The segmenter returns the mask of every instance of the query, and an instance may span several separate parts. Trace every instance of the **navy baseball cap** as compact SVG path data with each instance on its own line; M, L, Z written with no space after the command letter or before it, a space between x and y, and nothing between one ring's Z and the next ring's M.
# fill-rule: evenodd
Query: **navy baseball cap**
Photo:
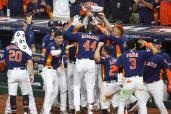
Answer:
M57 28L55 27L51 27L49 30L49 32L50 34L57 31Z
M154 39L153 42L153 44L161 44L162 43L161 40L157 39Z
M60 21L55 21L55 25L58 26L63 26L62 22Z
M51 20L48 22L48 27L52 27L55 26L56 22L55 24L55 21Z

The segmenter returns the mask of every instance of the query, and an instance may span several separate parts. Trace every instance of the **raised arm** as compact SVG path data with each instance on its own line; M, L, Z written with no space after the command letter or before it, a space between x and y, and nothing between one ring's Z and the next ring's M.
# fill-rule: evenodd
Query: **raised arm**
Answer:
M95 52L94 57L97 62L100 62L100 51L101 47L105 44L103 42L99 42L98 46Z
M76 16L78 15L74 16L74 19L71 25L63 32L64 38L68 39L66 40L71 40L78 41L79 37L78 39L78 34L80 33L76 32L73 33L73 31L75 27L76 26L80 24L80 16Z
M153 54L157 54L158 52L158 50L154 47L152 43L149 43L143 40L138 40L138 43L141 44L142 47L144 47L144 46L152 50Z
M112 29L111 25L108 21L104 14L105 13L98 13L100 17L103 21L108 31L112 31Z

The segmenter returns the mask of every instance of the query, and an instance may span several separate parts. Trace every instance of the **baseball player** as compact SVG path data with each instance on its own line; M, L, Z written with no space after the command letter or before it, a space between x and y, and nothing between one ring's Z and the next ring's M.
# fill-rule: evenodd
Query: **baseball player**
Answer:
M94 27L94 25L90 22L87 26L85 34L80 32L72 33L72 31L74 28L74 26L79 24L81 22L79 21L80 17L79 16L75 16L71 26L63 33L66 39L76 41L80 44L79 45L77 57L76 64L76 75L74 78L74 102L76 113L79 113L80 109L80 89L82 81L85 80L86 84L87 93L88 107L88 114L92 114L93 112L92 113L94 99L94 95L95 77L95 68L96 66L94 58L94 53L97 47L98 42L102 39L93 33Z
M115 73L111 70L112 66L116 61L116 59L110 55L112 55L112 48L106 47L106 46L102 48L102 58L100 55L100 50L103 45L103 44L101 41L98 45L98 46L95 53L95 60L98 62L102 64L102 75L103 81L101 87L101 104L102 114L108 114L108 110L110 109L110 105L111 101L113 106L114 104L115 106L116 98L114 94L119 92L120 88L120 85L116 82L117 78L117 73ZM114 105L113 107L115 107Z
M114 50L112 56L116 58L118 58L121 54L122 53L125 51L126 47L126 43L127 39L124 35L124 31L122 26L118 24L114 25L114 27L112 27L110 23L108 21L103 13L99 13L100 18L101 18L104 23L106 28L103 27L99 25L96 26L101 30L102 33L108 37L111 44L114 48Z
M164 51L162 47L162 43L160 39L154 39L153 42L154 47L155 46L159 53L157 53L161 56L169 63L171 62L171 59L169 55ZM167 83L164 83L164 101L167 101L169 97L169 95L167 91ZM162 79L165 80L165 79L166 78Z
M34 46L35 48L34 43L34 36L31 21L32 23L32 16L27 16L25 20L24 19L23 29L25 33L25 35L26 41L30 49L31 48L33 52L34 50ZM37 108L36 110L35 100L33 94L32 87L30 86L32 88L28 89L30 90L29 97L29 101L30 99L29 103L30 113L33 114L37 114ZM9 96L6 103L5 114L10 113L11 113L10 101L10 97ZM30 84L31 86L31 83Z
M168 78L168 90L170 93L171 89L170 87L171 83L171 73L169 69L169 67L166 61L163 57L158 54L157 54L148 58L145 63L143 78L144 78L144 81L146 93L146 94L141 98L144 99L145 103L147 103L150 96L150 93L154 99L155 104L156 104L159 109L161 114L168 114L168 112L165 106L164 105L163 99L164 97L164 83L162 79L161 72L161 71L165 71Z
M105 27L101 26L102 25L97 25L97 26L106 37L107 37L106 46L110 46L110 44L113 48L113 51L112 56L116 58L120 57L120 55L126 51L126 46L127 38L124 34L124 30L122 26L117 24L116 26L115 24L113 28L108 21L103 13L99 13L99 17L101 18L105 25ZM126 109L127 110L129 111L134 109L136 107L137 103L137 99L133 94L128 101ZM118 80L120 80L120 77L122 81L123 76L122 78L122 74L121 72ZM116 98L116 95L115 96Z
M49 114L51 109L51 107L58 93L58 89L59 83L61 83L65 84L67 83L61 80L63 82L59 82L60 79L58 79L64 75L65 75L63 65L61 64L62 62L63 48L62 50L61 46L63 43L63 37L61 32L59 31L58 31L54 33L54 39L55 41L50 43L47 48L46 54L45 55L45 59L44 68L42 73L42 77L44 81L45 87L45 96L42 110L42 114ZM66 107L62 108L64 109L60 109L61 112L59 113L63 114L67 114L66 109Z
M32 24L32 15L30 15L26 16L26 19L24 20L23 29L25 33L26 41L28 45L32 50L34 52L35 51L35 47L34 42L35 41L33 29Z
M63 51L62 56L62 62L61 60L62 64L61 62L62 66L62 71L61 69L58 77L59 83L58 87L59 85L59 90L60 94L59 92L60 96L60 106L61 114L64 114L62 113L66 114L67 100L67 84L68 86L67 82L66 69L66 65L65 67L66 63L66 58L67 60L66 56L65 51ZM65 40L61 46L60 46L62 50L65 50L66 48L66 42ZM58 98L58 97L59 96L55 97ZM57 100L56 98L55 100Z
M16 114L17 110L16 104L16 100L18 85L20 86L23 97L24 113L24 114L28 114L29 112L29 96L30 90L27 88L31 88L30 81L30 80L32 81L34 80L33 63L31 59L32 52L30 48L28 46L26 42L25 35L24 31L17 31L14 35L14 36L11 42L11 45L7 46L4 53L4 57L7 64L7 69L8 69L7 73L8 79L8 88L10 99L10 104L12 112L12 114ZM27 72L26 68L28 64L28 70ZM29 74L28 72L29 70ZM30 74L30 78L29 76Z
M49 33L46 35L44 37L42 41L42 54L44 57L47 49L48 44L54 41L54 34L57 30L57 28L56 27L52 27L49 29Z
M74 108L75 110L74 105L74 96L73 89L74 83L75 69L76 53L77 48L77 44L78 43L74 42L69 41L70 46L69 44L66 48L66 52L68 56L69 61L68 59L67 70L68 86L68 100L69 108L71 113L74 113Z
M147 58L157 53L157 50L153 45L146 42L142 40L139 40L138 43L139 43L143 46L146 46L152 50L152 52L149 50L145 50L137 51L136 48L136 44L134 40L129 40L127 43L128 48L129 50L122 54L117 60L114 66L113 65L113 70L116 72L122 65L125 72L125 81L121 90L120 94L119 103L118 114L124 114L124 108L127 101L130 96L134 93L138 100L139 112L141 114L147 114L146 105L143 105L144 101L141 99L141 95L145 93L143 89L144 85L143 80L143 76L142 78L143 73L144 63Z

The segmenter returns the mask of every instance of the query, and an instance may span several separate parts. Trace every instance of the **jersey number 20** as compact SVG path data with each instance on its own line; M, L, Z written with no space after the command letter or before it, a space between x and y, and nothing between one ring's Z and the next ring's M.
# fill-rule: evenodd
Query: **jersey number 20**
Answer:
M10 50L9 53L9 61L12 61L21 62L22 58L22 52L20 51Z

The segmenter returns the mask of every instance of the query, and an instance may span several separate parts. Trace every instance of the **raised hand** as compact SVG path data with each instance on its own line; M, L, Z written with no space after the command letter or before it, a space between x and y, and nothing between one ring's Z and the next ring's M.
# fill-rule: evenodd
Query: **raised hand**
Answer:
M80 17L81 16L78 15L74 16L74 18L72 24L72 25L76 26L74 25L77 25L81 23L80 18Z

